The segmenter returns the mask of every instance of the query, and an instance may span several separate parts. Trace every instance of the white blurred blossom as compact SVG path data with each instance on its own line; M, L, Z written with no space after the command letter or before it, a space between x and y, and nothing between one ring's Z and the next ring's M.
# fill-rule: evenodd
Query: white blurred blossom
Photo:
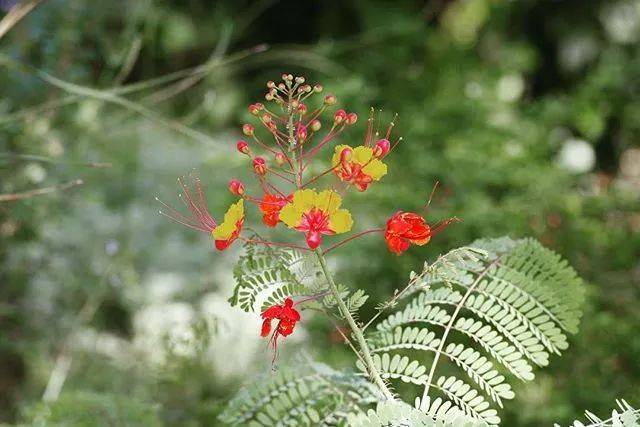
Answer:
M640 40L640 1L619 1L612 4L608 4L601 10L600 19L609 38L614 41L620 43L632 43Z
M593 37L586 35L573 35L561 40L558 53L560 66L566 70L571 72L580 70L590 62L597 56L599 49L597 41Z
M558 161L561 166L573 173L583 173L592 170L595 164L596 157L594 148L591 144L583 140L575 138L570 138L563 143L558 156Z
M509 74L501 77L498 81L496 89L496 93L499 99L504 102L513 102L519 100L523 95L525 87L525 83L523 77L518 74Z
M47 174L45 169L39 163L33 162L27 164L24 168L23 172L26 177L30 181L34 183L40 183L45 179Z

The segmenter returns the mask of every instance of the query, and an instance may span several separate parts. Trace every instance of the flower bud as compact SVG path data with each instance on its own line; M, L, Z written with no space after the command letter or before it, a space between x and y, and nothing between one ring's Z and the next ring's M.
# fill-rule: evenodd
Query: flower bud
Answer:
M231 180L230 180L228 185L229 191L233 194L238 196L242 196L244 194L245 190L244 185L239 180L233 179Z
M270 123L272 120L272 118L270 114L266 113L262 115L262 121L266 124Z
M243 140L238 140L236 146L238 151L243 154L247 155L251 155L251 151L247 142Z
M311 121L310 126L312 130L312 131L316 132L321 129L321 122L317 119L315 119Z
M248 109L249 109L250 114L257 116L262 109L264 108L263 104L259 103L254 103L256 104L251 104Z
M266 162L264 158L260 157L257 157L253 159L253 166L254 170L257 174L262 176L266 174L267 170L266 166Z
M300 85L299 92L304 93L309 93L312 91L312 87L310 85L306 84L301 86Z
M267 87L271 89L276 87L275 82L271 81L268 81L267 83Z
M247 136L252 136L254 133L254 127L250 124L244 124L242 128L243 134Z
M298 122L296 130L296 135L299 143L302 143L306 139L308 134L307 129L308 128L301 123L303 122Z
M346 164L352 159L353 151L352 149L347 147L342 150L340 154L340 159L341 163Z
M345 110L341 109L340 108L334 115L334 121L336 124L340 124L341 123L347 118L347 114Z
M298 84L301 84L305 82L305 78L300 76L299 76L295 78L295 82Z
M307 110L307 108L305 104L304 103L300 103L297 108L297 111L301 114L306 114Z
M323 88L323 86L319 84L315 84L313 87L313 91L316 93L318 93L322 92Z
M280 166L281 166L285 163L286 159L285 155L283 153L279 152L278 151L275 155L275 162Z
M375 145L373 148L373 153L376 158L381 158L385 156L389 152L390 148L390 144L389 140L385 139L380 139Z
M294 99L295 100L292 100L290 104L293 109L297 109L300 104L300 102L299 101Z
M272 101L274 99L274 95L270 92L265 94L265 99L268 101Z
M349 113L346 118L346 124L348 125L352 125L356 123L358 117L356 113Z
M336 104L337 100L336 96L332 95L326 95L324 99L324 104L328 106L332 106L332 105Z
M277 87L281 90L285 90L286 87L284 83L279 83Z

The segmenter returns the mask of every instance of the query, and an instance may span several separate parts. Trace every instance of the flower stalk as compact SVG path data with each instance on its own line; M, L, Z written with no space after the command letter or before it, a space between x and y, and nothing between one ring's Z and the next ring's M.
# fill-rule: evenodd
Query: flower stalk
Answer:
M373 361L370 350L364 336L363 332L354 319L341 297L331 274L327 267L325 258L321 250L316 249L315 252L324 275L329 285L330 290L337 302L338 307L342 315L347 321L354 337L356 338L363 359L365 363L369 375L371 379L376 385L387 400L394 400L395 398L381 377Z

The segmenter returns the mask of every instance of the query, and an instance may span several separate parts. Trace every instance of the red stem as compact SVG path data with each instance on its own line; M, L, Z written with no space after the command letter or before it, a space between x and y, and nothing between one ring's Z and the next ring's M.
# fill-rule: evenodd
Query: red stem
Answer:
M335 244L324 250L323 251L323 255L324 255L333 250L349 242L350 241L362 236L368 234L376 232L382 232L385 230L381 228L377 228L379 229L374 229L366 230L364 231L351 236Z

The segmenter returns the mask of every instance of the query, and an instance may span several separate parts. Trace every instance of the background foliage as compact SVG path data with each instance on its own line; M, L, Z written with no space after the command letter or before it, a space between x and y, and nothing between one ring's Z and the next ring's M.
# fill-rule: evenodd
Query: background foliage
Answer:
M419 209L437 179L444 185L432 206L433 219L456 215L464 219L423 249L414 249L401 258L389 254L379 238L364 239L332 259L344 284L366 288L371 297L363 309L365 318L425 260L475 239L503 235L536 237L568 259L588 284L586 314L569 350L529 383L514 384L518 398L505 407L504 425L532 426L569 423L587 408L605 418L618 396L637 406L640 401L640 311L640 140L640 3L634 0L546 1L503 2L487 0L275 2L141 1L84 2L76 0L48 0L0 39L0 193L8 194L82 178L84 185L50 195L0 204L0 420L9 424L59 421L90 426L97 413L108 414L107 424L211 425L239 384L268 369L271 357L257 335L259 320L227 305L233 283L232 266L238 252L214 256L208 240L159 218L153 196L171 200L176 191L175 178L196 166L207 185L212 212L220 212L231 198L224 188L229 177L244 177L247 165L232 152L239 125L247 118L246 105L262 97L265 82L287 71L324 83L348 108L365 116L370 105L400 115L396 127L405 140L390 158L390 174L365 198L355 194L349 201L360 221L378 224L398 208ZM330 325L317 316L287 340L286 351L306 350L331 367L351 366L353 357ZM206 63L174 83L155 84L154 78ZM362 136L362 125L345 137L355 143ZM63 85L47 76L52 75L78 86Z

